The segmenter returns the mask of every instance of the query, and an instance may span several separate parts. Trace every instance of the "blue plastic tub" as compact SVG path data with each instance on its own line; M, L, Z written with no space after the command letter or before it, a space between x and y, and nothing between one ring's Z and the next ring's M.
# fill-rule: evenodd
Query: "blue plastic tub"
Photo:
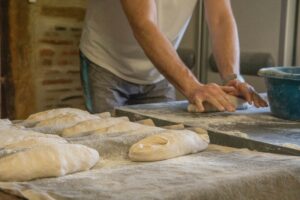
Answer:
M261 76L265 77L267 88L268 97L271 111L274 115L280 118L291 120L300 120L300 67L273 67L269 68L263 68L257 73Z

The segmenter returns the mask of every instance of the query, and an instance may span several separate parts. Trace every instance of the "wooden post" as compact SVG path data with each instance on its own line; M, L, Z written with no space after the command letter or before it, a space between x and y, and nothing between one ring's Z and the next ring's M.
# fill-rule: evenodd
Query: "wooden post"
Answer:
M7 94L6 90L8 89L6 86L6 76L8 72L9 68L9 59L8 52L9 54L8 48L9 44L8 29L9 31L8 24L8 0L1 0L0 7L0 59L0 109L0 118L4 118L8 117L7 102Z

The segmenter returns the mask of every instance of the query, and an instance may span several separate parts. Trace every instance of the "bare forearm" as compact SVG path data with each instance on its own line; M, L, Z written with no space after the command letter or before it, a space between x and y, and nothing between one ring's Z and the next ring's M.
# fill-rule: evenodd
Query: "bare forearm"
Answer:
M224 23L220 25L217 29L221 29L220 30L212 31L212 35L214 35L213 44L213 50L215 59L222 78L234 73L239 75L239 55L240 51L239 48L239 44L237 32L235 27L232 27L232 26L231 22L226 22L229 24Z
M210 32L212 40L213 48L213 52L221 77L223 78L234 73L239 75L239 68L240 56L239 58L240 53L239 44L238 33L235 21L231 10L230 1L225 0L221 2L216 0L205 1L207 13L206 18L208 22ZM218 4L217 7L219 10L216 15L212 8L216 8L216 4Z
M143 30L134 30L135 37L138 41L143 49L145 53L160 72L187 97L189 97L191 92L199 86L199 82L197 80L191 72L180 59L176 51L172 45L169 41L158 29L154 24L144 25ZM155 38L155 41L152 39Z
M200 84L191 72L180 59L176 51L168 39L159 29L157 25L156 12L156 5L154 0L145 0L141 1L137 0L122 0L122 5L132 29L135 37L138 42L144 51L144 52L160 72L178 89L189 99L195 89L199 87Z

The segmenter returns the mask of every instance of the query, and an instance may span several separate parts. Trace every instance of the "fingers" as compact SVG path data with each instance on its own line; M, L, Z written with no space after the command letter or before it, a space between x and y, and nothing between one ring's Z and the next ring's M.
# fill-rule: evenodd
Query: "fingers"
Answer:
M245 83L238 89L240 89L242 96L246 99L249 104L252 104L253 101L254 106L258 108L261 107L267 107L268 105L266 101L260 97L260 95L256 92L255 91L251 86L246 83Z
M207 97L207 102L208 102L214 106L220 111L228 111L232 112L235 111L235 107L231 103L227 97L227 95L224 91L224 90L234 92L235 90L234 88L226 86L223 87L216 84L209 84L209 87L212 89Z
M253 103L256 108L259 108L260 107L260 103L259 100L255 94L254 92L252 98L253 96Z
M199 98L195 100L195 104L197 108L198 112L204 112L205 110L205 109L203 105L203 100Z
M251 93L253 93L253 89L246 83L241 83L239 87L240 92L241 94L249 104L252 104L253 100L253 98L251 97L253 97Z
M220 111L225 111L225 107L224 109L225 106L222 105L218 100L213 97L211 97L206 101L208 102Z
M231 87L221 87L216 84L210 84L203 86L203 90L201 94L196 97L194 103L199 111L199 112L203 112L205 111L204 102L207 102L216 108L220 111L228 111L233 112L235 111L235 107L231 103L227 97L227 94L222 90L230 91L235 92L235 89Z
M231 95L238 96L239 94L238 90L236 88L232 86L220 86L221 89L226 93Z
M235 111L235 107L234 106L229 103L231 102L226 102L225 98L223 101L221 98L208 97L207 100L204 101L199 99L195 101L195 106L196 104L197 110L198 112L202 112L207 111L207 107L205 108L203 103L206 102L207 102L213 106L213 107L218 108L216 109L220 111L224 111L226 110L230 112L234 112Z
M228 98L226 93L222 92L223 94L217 97L216 99L225 109L226 110L230 112L234 112L236 108L235 107L230 101Z
M265 100L259 95L258 95L260 99L260 103L261 107L268 107L269 106L266 100Z
M232 83L232 87L233 86L239 91L237 96L241 96L245 98L246 101L250 104L252 104L253 103L255 107L259 108L260 107L265 107L269 105L261 98L259 94L255 92L254 88L250 85L244 82L235 82L235 84Z
M254 91L252 96L253 98L253 100L255 107L259 108L260 107L267 107L268 105L266 101L258 94Z

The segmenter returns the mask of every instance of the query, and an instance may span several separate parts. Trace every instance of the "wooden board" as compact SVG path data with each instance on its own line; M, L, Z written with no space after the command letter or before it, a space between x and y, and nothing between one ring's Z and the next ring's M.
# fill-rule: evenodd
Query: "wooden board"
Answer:
M146 118L152 118L156 125L161 126L170 125L180 123L190 127L200 127L208 130L210 137L212 143L235 147L242 148L247 148L261 151L295 155L300 155L300 122L284 120L274 117L270 112L269 108L259 108L251 107L247 110L242 110L232 113L226 112L204 113L189 113L186 111L187 101L178 101L174 102L137 105L121 107L116 109L116 115L121 116L127 116L132 120L136 120Z

